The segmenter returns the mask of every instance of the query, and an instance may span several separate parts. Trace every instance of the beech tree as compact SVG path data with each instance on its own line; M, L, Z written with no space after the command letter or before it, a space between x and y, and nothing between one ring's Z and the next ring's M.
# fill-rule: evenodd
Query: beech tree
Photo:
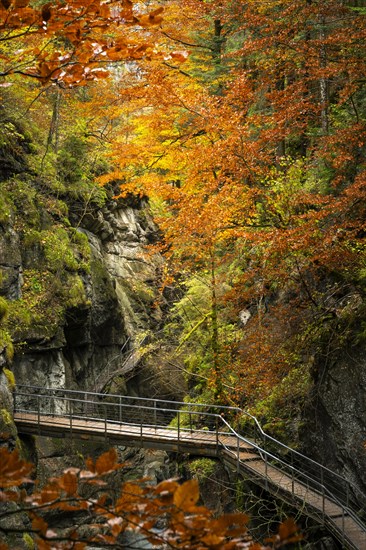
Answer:
M222 283L217 271L226 272L227 303L235 301L236 313L249 304L255 305L258 312L279 287L296 279L303 304L298 311L298 324L302 318L301 307L323 308L308 280L316 281L324 273L335 273L359 287L364 260L363 228L365 188L365 119L364 86L366 21L362 12L339 0L311 1L195 2L169 3L161 27L162 35L173 44L180 43L191 53L183 66L175 67L171 64L146 66L143 78L147 88L130 111L132 131L127 144L116 143L110 159L119 170L102 177L101 182L120 177L122 196L131 192L149 195L164 237L161 249L177 272L215 272L216 287ZM268 379L268 388L283 377L295 355L284 332L282 341L274 327L263 327L259 319L258 329L268 331L267 366L261 379ZM259 339L253 334L253 355L246 361L237 354L232 369L242 379L249 363L259 356ZM223 294L213 287L222 305L226 307ZM276 360L272 351L281 348ZM283 319L284 311L278 310L278 318Z

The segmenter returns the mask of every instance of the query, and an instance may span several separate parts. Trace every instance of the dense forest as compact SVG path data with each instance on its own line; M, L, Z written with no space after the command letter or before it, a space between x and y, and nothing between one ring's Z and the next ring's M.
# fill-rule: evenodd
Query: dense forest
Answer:
M366 339L366 3L354 0L177 0L58 2L0 0L0 232L6 243L0 250L0 367L13 384L12 364L31 344L58 339L58 328L90 307L91 299L85 280L105 280L103 270L91 257L88 231L97 228L107 243L114 229L100 217L113 203L137 206L144 233L143 253L148 262L159 257L153 289L134 279L128 290L137 302L149 303L143 322L137 321L143 356L183 376L182 390L190 401L242 407L258 417L271 434L292 446L313 452L315 458L342 472L341 460L330 444L315 446L308 429L316 424L322 390L335 365L360 388L365 380L364 348ZM347 408L354 390L344 388L344 404L334 404L342 418L355 414L354 436L343 457L353 478L365 489L362 472L366 464L364 396L358 397L351 412ZM133 328L118 346L126 346L138 332ZM20 279L11 266L23 264ZM14 260L15 242L22 251ZM149 209L148 221L141 205Z

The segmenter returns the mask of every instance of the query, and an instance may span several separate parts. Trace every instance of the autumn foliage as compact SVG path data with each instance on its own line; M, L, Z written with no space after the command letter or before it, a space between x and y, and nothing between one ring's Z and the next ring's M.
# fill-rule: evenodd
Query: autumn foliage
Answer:
M290 369L305 341L298 334L305 332L313 344L323 320L342 317L342 308L320 297L320 283L327 278L337 279L340 304L363 294L365 262L364 226L366 189L365 166L365 14L363 8L340 0L219 1L178 0L150 3L147 10L131 0L81 3L76 1L65 3L2 2L0 31L2 48L0 77L4 100L20 105L18 118L31 110L34 123L43 131L45 151L38 155L58 168L56 176L67 183L76 197L86 181L93 182L98 198L103 187L121 199L132 196L148 197L163 239L154 248L165 255L166 263L162 277L162 296L178 277L189 282L197 276L211 287L203 313L192 320L201 330L184 327L174 335L179 353L202 347L198 374L204 376L215 399L248 405L267 395ZM253 317L240 336L239 312L249 309ZM286 295L287 306L277 303ZM187 369L197 371L197 361ZM303 327L313 325L313 334ZM82 156L81 149L93 152Z
M199 549L226 550L244 548L252 550L262 550L282 547L301 538L294 523L290 520L281 525L278 534L268 541L270 546L263 546L250 541L247 531L248 517L242 513L231 513L215 519L207 508L199 505L198 481L194 479L179 483L175 480L165 480L154 487L145 480L122 482L119 491L113 497L107 483L115 472L124 467L118 463L116 451L112 449L100 456L95 462L90 459L86 460L86 469L69 468L59 477L50 479L41 489L29 479L33 466L20 459L17 450L11 453L4 447L0 451L0 499L2 506L0 511L0 548L4 550L9 547L1 538L7 535L26 532L33 537L37 548L42 550L53 549L70 549L81 550L91 544L97 547L124 548L122 535L129 531L134 531L149 541L153 546L180 549ZM68 514L70 527L64 529L49 526L48 514ZM20 513L25 513L31 522L30 526L5 526L4 520Z
M43 85L51 83L64 87L84 85L93 80L107 77L112 63L139 59L151 56L154 46L147 34L144 38L143 30L161 23L163 8L159 6L144 13L135 8L135 4L132 0L112 1L107 2L91 0L84 2L73 0L67 3L61 2L32 3L26 0L17 1L3 0L0 4L0 40L2 47L0 77L19 75L37 80ZM136 27L141 31L136 34Z
M169 262L166 284L171 284L171 271L211 279L211 313L205 325L210 333L211 349L210 361L218 385L221 372L229 385L255 387L260 370L264 397L287 372L297 353L299 330L312 323L316 334L320 320L343 315L327 306L319 295L319 283L326 278L339 279L340 294L363 294L365 194L365 148L366 144L364 88L366 20L364 10L338 0L324 2L298 0L219 2L204 3L192 1L169 3L162 24L162 35L185 46L190 55L183 66L167 63L145 67L145 86L131 102L131 137L123 145L117 140L111 147L111 159L116 169L100 177L101 184L113 180L121 182L121 197L131 192L149 196L164 237L161 248ZM229 349L224 340L227 325L238 319L238 312L248 306L256 315L243 333L243 342L234 341ZM282 314L286 308L275 303L286 294L291 297L291 321ZM269 305L280 323L277 327L268 319ZM257 400L248 389L244 403ZM229 392L226 397L237 402L238 396ZM278 327L287 325L281 336ZM215 387L215 399L222 392ZM250 345L243 353L247 340Z

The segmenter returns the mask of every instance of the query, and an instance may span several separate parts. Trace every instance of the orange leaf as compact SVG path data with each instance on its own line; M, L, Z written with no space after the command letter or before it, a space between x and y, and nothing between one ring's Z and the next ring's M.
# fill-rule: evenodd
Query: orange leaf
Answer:
M122 10L121 11L121 17L127 21L130 21L134 19L133 10L133 4L131 0L122 0L121 5Z
M295 522L292 518L288 518L280 524L278 532L279 536L281 540L286 540L292 535L298 532L298 527Z
M19 454L17 450L11 453L5 448L0 448L0 487L4 488L18 486L24 483L32 481L28 477L33 468L32 465L19 458Z
M42 518L36 515L32 521L32 530L40 532L43 536L47 532L48 526L47 522Z
M208 548L212 546L216 546L222 542L224 537L222 536L217 535L213 533L210 533L202 537L201 541L204 545L208 547Z
M193 479L185 482L177 488L175 492L173 501L174 505L181 509L185 511L192 511L199 498L199 489L198 480Z
M155 487L155 488L154 492L158 494L166 493L167 492L172 493L176 491L179 486L178 482L177 482L173 480L165 480L161 482Z
M230 535L235 536L242 534L247 531L246 525L250 519L247 515L240 513L233 513L231 514L227 514L217 519L212 522L211 527L212 531L216 533L222 533L229 529Z
M55 548L54 543L50 543L45 540L41 539L37 539L36 544L37 550L52 550Z
M65 491L68 495L73 496L77 493L78 485L78 481L77 476L72 472L68 471L64 473L64 474L58 481L59 486Z
M14 5L14 6L16 9L20 8L24 8L29 4L29 0L15 0Z
M10 501L14 501L15 502L20 500L20 497L19 490L11 490L1 491L0 489L0 502L2 501L6 501L6 502Z
M121 466L117 462L117 451L112 447L110 450L102 454L97 460L95 464L95 468L98 474L104 474L117 469Z
M174 52L171 52L170 55L171 58L179 62L184 62L187 60L188 56L188 52L184 51L178 51Z
M51 502L58 498L59 496L59 491L58 487L54 484L50 484L45 487L42 490L40 494L41 501L42 503Z

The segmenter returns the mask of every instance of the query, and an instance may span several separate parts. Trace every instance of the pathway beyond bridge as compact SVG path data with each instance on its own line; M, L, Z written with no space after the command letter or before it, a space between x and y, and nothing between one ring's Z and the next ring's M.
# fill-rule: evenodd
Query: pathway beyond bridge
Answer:
M237 408L179 402L48 388L17 386L14 395L15 412L14 417L19 433L56 437L73 437L81 439L103 440L110 445L121 444L149 448L155 448L210 457L217 457L243 475L279 498L298 508L329 529L345 549L366 550L366 527L356 513L365 506L366 496L342 477L314 461L295 451L264 433L256 419L248 413ZM245 419L246 435L239 434L232 426L240 418Z

